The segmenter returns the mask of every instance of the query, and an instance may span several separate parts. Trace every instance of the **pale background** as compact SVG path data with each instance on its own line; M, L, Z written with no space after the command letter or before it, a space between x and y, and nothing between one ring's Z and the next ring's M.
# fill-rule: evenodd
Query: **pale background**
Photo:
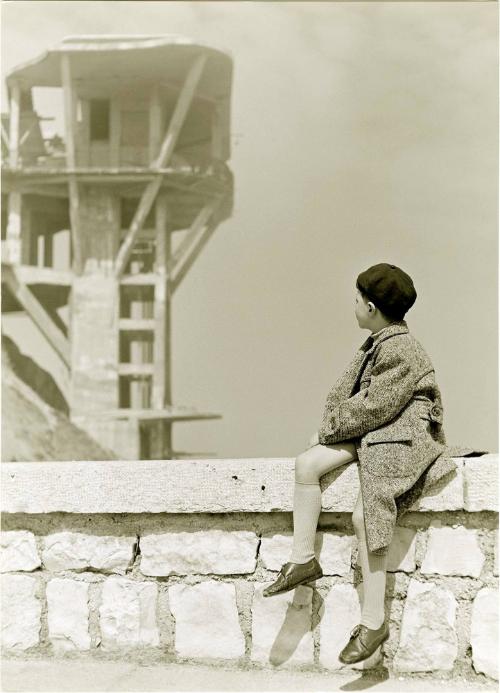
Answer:
M145 34L178 33L230 51L234 59L231 167L236 177L234 217L222 224L175 295L173 319L173 401L224 414L221 421L175 425L175 449L214 451L221 457L293 456L299 452L319 424L326 392L368 333L359 331L353 314L355 278L360 271L381 260L398 264L412 275L420 298L407 317L410 328L432 357L444 398L447 441L497 451L497 190L498 79L497 72L497 4L476 2L362 3L60 2L3 2L3 70L35 57L68 34L115 33ZM61 366L26 318L12 315L4 321L4 332L15 337L19 346L60 379ZM42 115L52 114L48 103L39 108Z

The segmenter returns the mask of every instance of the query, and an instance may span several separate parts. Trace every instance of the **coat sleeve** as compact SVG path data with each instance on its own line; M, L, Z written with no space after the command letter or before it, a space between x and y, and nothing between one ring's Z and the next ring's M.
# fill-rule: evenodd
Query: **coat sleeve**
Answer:
M380 352L374 363L369 386L341 402L333 408L329 417L319 429L319 443L326 445L362 436L388 422L396 416L410 400L414 392L416 379L410 360L404 349L399 350L390 349Z

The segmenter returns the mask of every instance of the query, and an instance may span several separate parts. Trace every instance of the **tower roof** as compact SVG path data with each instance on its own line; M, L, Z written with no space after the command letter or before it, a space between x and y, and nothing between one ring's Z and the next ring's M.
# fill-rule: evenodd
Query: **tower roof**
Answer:
M63 53L71 55L72 77L79 82L99 82L106 81L110 83L123 82L131 84L138 81L178 83L182 85L182 78L194 59L201 53L208 53L209 58L200 86L201 91L211 98L219 98L229 95L231 87L232 59L228 53L177 35L101 35L66 36L62 41L38 57L15 68L7 75L7 85L18 82L23 90L35 86L56 87L61 86L60 58Z

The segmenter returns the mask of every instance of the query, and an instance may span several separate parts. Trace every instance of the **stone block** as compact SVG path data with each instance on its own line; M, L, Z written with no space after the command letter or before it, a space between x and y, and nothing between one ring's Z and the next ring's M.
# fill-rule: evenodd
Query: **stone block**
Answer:
M359 479L358 466L355 462L350 464L345 465L322 476L320 482L322 493L322 512L353 512L359 491Z
M241 657L245 652L245 641L240 627L236 602L235 584L208 580L195 585L174 584L169 589L169 600L170 608L175 619L175 649L178 655L185 657L230 659Z
M104 583L102 591L102 601L99 609L102 646L112 648L123 646L133 647L140 646L159 646L159 634L156 621L156 607L158 591L157 585L152 582L139 582L120 577L113 576L107 579Z
M289 560L292 548L293 540L293 536L290 532L285 534L263 535L261 541L259 553L265 568L269 570L278 571L283 564Z
M226 531L217 529L215 530L188 532L175 532L163 534L151 534L141 537L141 559L140 570L144 575L155 576L198 574L239 574L254 573L256 566L256 559L258 536L252 531Z
M456 475L448 475L434 485L430 493L423 495L411 508L412 511L428 511L426 512L453 510L461 510L464 506L463 471L464 459L454 459L456 467Z
M450 590L430 582L425 584L411 579L403 614L399 645L393 661L394 670L402 672L417 672L453 669L458 650L458 641L455 629L456 601Z
M354 536L336 532L322 532L317 535L316 542L318 548L316 552L325 575L349 576L351 573L351 564L352 552L354 544Z
M36 595L37 589L37 582L35 578L23 575L3 575L1 579L2 591L1 603L2 607L2 647L6 649L19 650L24 650L38 645L41 626L41 603Z
M498 680L498 654L499 650L498 635L498 591L490 588L483 588L478 593L473 603L471 629L471 640L473 664L475 671L486 675Z
M465 459L464 470L464 506L467 511L472 512L487 510L498 512L498 455L491 454L476 458Z
M86 650L90 648L91 642L89 631L88 583L69 579L54 578L48 582L46 590L48 609L48 619L49 639L56 650L61 651Z
M334 670L344 668L367 669L374 667L380 661L382 646L377 649L368 659L354 665L345 665L339 660L338 656L349 640L351 631L360 621L361 614L360 601L362 589L356 590L352 585L344 584L338 584L332 586L320 610L321 619L320 624L320 664L326 668Z
M464 527L442 527L434 522L429 529L427 548L421 568L421 574L438 574L454 576L462 576L479 577L485 561L485 557L479 545L477 530L468 529Z
M34 533L27 531L6 531L1 533L0 541L1 545L0 572L27 571L31 571L40 567L41 563L37 548Z
M270 583L257 586L254 595L252 607L252 644L251 659L260 663L278 666L290 663L297 664L313 664L314 646L311 625L313 588L306 586L299 586L294 590L267 598L262 596L263 589Z
M388 552L387 569L390 572L405 572L410 573L414 571L416 567L415 555L416 547L416 533L413 529L397 526Z
M43 564L46 569L54 572L66 570L83 570L91 568L105 572L124 574L133 556L133 547L136 537L123 537L88 535L76 532L61 532L48 535L44 540L44 547L42 553Z
M315 541L315 552L325 575L349 576L351 571L351 558L354 536L333 532L318 532ZM283 564L289 560L293 542L293 534L276 534L272 536L263 536L260 551L263 562L267 569L278 571Z
M93 513L161 513L287 512L292 510L294 482L294 458L246 458L209 460L141 460L134 457L134 465L122 460L72 462L6 463L0 468L2 508L4 512L46 513L50 512ZM322 486L334 481L324 492L323 510L333 512L352 512L359 488L357 465L353 463L322 476ZM74 413L73 420L89 427L91 418Z

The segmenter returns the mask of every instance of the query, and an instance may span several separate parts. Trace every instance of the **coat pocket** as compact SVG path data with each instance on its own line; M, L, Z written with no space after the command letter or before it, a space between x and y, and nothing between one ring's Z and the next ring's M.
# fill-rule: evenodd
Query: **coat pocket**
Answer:
M407 442L411 443L413 436L412 430L407 427L397 427L392 428L382 428L371 431L366 434L364 438L367 444L369 445L381 443L400 442Z
M412 430L408 428L394 428L385 430L383 428L367 433L364 439L366 446L365 454L367 471L375 476L388 477L406 477L414 475L415 471Z

